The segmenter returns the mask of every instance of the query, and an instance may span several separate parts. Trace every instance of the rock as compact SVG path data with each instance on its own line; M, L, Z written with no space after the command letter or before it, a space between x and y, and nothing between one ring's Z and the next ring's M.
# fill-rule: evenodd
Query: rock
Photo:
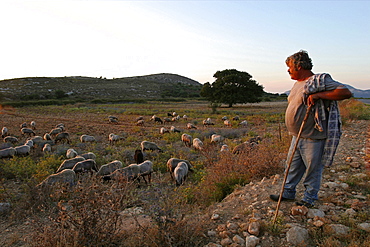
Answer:
M247 236L245 242L246 245L244 246L249 247L256 247L259 242L259 238L255 236L251 235L252 236Z
M214 243L210 242L212 243L209 243L203 247L222 247L222 245Z
M320 220L317 220L313 222L313 225L317 227L320 227L324 225L325 223L324 222Z
M303 216L307 214L308 212L308 208L304 206L293 206L291 209L291 214L294 215L299 215Z
M207 232L207 235L210 237L215 237L217 235L216 231L212 230L211 230Z
M324 232L330 234L340 235L344 235L348 234L350 229L346 226L341 224L329 224L324 226Z
M11 208L11 204L9 203L0 203L0 215L9 213Z
M257 221L253 221L249 224L248 228L248 232L253 235L258 236L260 231L260 223Z
M221 240L221 245L223 246L227 246L231 244L232 244L232 240L229 238L225 238Z
M308 230L304 228L297 226L293 226L295 227L290 228L287 233L286 235L287 239L288 242L294 245L304 244L308 239L309 235L308 234Z
M211 219L213 220L217 220L221 217L217 214L212 214Z
M308 209L307 218L314 218L316 216L320 217L324 217L325 215L326 214L322 211L318 209Z
M358 228L367 232L370 232L370 223L360 223L362 224L358 224L357 228L358 226Z
M237 235L235 235L232 240L235 242L233 243L236 243L242 246L244 246L245 242L245 241L241 236Z
M234 231L238 229L239 228L238 224L234 223L231 223L231 222L227 224L227 228L232 231Z

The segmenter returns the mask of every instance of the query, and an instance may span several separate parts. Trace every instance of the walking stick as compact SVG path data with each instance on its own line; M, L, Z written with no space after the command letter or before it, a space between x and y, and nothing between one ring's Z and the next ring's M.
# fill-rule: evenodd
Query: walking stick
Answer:
M304 126L307 121L308 116L311 109L312 105L309 105L307 108L306 113L303 120L298 133L291 155L290 155L285 174L281 189L281 193L280 193L278 202L273 221L273 223L274 225L277 217L281 202L282 198L282 195L284 191L284 187L286 182L289 171L292 161L294 155L297 148L298 143Z

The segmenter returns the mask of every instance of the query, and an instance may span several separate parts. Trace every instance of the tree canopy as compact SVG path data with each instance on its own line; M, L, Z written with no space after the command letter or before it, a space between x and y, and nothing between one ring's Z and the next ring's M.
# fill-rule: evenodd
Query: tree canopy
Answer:
M237 69L226 69L228 70L218 71L213 75L217 79L211 84L208 82L204 84L201 90L200 95L205 98L212 103L221 103L228 104L229 108L233 106L233 104L242 103L251 103L260 102L263 94L263 86L259 85L252 77L249 73L236 70Z

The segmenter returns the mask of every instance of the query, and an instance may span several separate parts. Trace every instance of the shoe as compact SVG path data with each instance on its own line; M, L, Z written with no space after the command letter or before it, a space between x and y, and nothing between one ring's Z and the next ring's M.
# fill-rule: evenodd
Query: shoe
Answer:
M279 200L279 196L281 195L276 195L272 194L271 196L270 194L270 199L277 202ZM282 196L281 201L292 201L295 199L291 199L283 197Z
M314 206L314 204L309 203L305 201L302 200L295 203L297 206L304 206L308 208L313 208Z

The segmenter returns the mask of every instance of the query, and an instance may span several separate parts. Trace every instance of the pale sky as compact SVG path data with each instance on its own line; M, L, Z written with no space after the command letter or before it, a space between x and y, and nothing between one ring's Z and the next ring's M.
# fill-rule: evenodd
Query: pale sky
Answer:
M168 1L64 1L52 0L36 1L0 0L0 25L1 29L0 50L0 80L24 77L44 77L82 76L116 78L163 73L177 74L193 79L202 83L214 81L213 75L217 70L232 69L248 72L267 92L281 93L290 89L293 84L287 72L285 61L286 57L302 49L307 50L313 61L313 73L323 72L330 73L334 79L359 89L370 89L370 1Z

